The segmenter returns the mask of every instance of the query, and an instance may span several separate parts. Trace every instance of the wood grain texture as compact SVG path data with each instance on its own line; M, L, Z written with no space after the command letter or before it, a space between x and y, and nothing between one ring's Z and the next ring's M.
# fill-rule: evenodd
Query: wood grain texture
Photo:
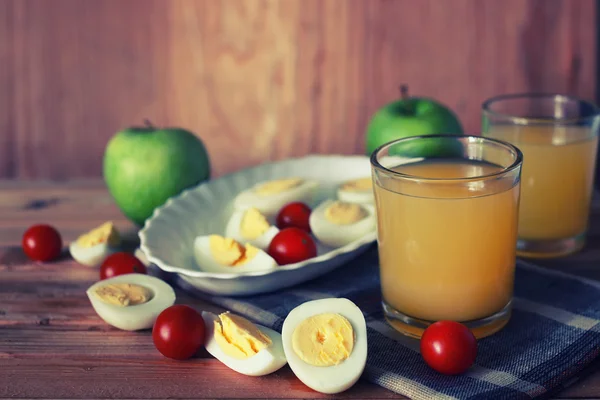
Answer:
M165 115L165 104L156 102L164 98L163 91L167 73L164 54L166 50L165 29L168 2L157 0L113 0L94 2L71 0L48 1L40 0L12 1L13 41L12 46L13 76L15 87L13 102L15 132L18 176L24 178L37 177L59 179L87 176L100 176L103 150L109 136L123 126L139 121L147 115L162 121Z
M13 9L13 2L4 1L0 3L0 115L0 178L10 178L14 177L16 169L14 152L16 145L15 139L13 97L14 99L14 88L13 81L14 75L13 68L13 63L11 57L13 53L13 36L14 32L12 19Z
M91 1L69 0L5 0L0 3L0 86L0 143L0 177L63 179L100 176L102 154L109 137L121 127L139 123L146 116L159 125L179 125L195 131L206 143L212 158L215 176L266 161L313 153L363 153L365 124L376 109L396 97L399 83L409 83L413 94L431 96L453 107L470 133L479 131L479 105L488 96L515 91L561 91L592 99L595 95L595 0L454 0L448 3L435 0L111 0Z
M111 203L109 195L100 180L69 183L0 181L0 269L0 399L11 398L85 399L116 398L144 399L165 398L331 398L310 390L299 381L288 367L266 377L256 378L243 376L229 369L202 350L192 359L182 362L166 359L155 350L149 330L138 332L123 332L104 323L94 312L84 292L97 279L99 270L78 265L66 254L55 262L43 264L29 262L19 246L21 234L33 221L47 219L58 227L67 243L81 233L97 224L97 215L114 220L124 231L132 228ZM600 202L596 200L587 247L573 257L578 269L570 268L569 272L600 280L600 269L591 261L600 259ZM578 382L552 397L558 399L593 399L600 393L600 362L596 362ZM334 398L404 398L377 386L361 381L354 387ZM218 313L221 309L177 290L177 302L200 309ZM559 268L550 261L546 265L551 268Z

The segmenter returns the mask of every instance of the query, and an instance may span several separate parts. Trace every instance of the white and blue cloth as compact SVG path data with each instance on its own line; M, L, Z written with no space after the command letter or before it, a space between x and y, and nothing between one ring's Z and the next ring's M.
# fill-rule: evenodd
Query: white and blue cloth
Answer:
M291 309L306 301L329 297L345 297L357 304L364 313L368 328L368 358L363 378L397 393L416 399L529 399L554 393L573 381L584 368L600 355L600 282L572 276L521 261L517 262L512 318L506 327L497 333L479 341L476 363L468 372L459 376L444 376L430 369L423 361L418 350L418 341L401 336L388 326L382 314L377 252L374 246L364 254L334 272L304 284L274 293L237 298L206 296L207 300L246 317L258 323L280 331L284 320Z

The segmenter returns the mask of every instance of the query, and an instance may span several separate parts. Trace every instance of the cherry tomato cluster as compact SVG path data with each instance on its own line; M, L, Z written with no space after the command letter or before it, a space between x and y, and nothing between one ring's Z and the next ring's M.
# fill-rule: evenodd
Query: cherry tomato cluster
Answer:
M37 224L28 228L24 233L22 237L22 248L27 257L34 261L47 262L57 259L60 255L62 250L63 244L62 238L58 230L52 226L45 224ZM100 278L101 280L129 273L134 273L147 274L146 266L135 256L126 252L117 252L107 257L103 262L100 268Z
M475 337L471 331L464 325L460 323L452 321L439 321L430 325L424 332L420 341L420 351L423 358L428 365L433 369L445 375L455 375L462 374L470 368L476 359L477 353L477 342Z
M180 360L189 358L195 354L204 342L205 332L204 320L196 310L186 305L174 305L161 312L154 323L152 334L154 345L160 353L167 357ZM45 224L36 224L27 229L22 238L22 247L25 254L34 261L48 262L56 259L60 256L63 244L61 235L56 228ZM121 275L133 273L147 274L147 270L144 264L132 254L125 252L117 252L107 257L100 266L100 279L102 280Z
M309 221L311 210L306 204L299 202L293 202L284 206L279 212L276 218L276 226L281 229L277 235L273 238L267 250L268 254L280 265L290 264L300 262L313 257L317 256L317 248L315 242L310 234L311 232Z

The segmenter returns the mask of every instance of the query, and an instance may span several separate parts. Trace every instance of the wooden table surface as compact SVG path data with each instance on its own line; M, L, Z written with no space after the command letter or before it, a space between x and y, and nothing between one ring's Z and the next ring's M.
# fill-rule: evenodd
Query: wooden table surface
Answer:
M287 366L274 374L264 377L246 377L230 370L203 350L195 358L185 361L169 360L157 352L153 345L150 331L124 332L108 326L95 314L84 291L98 279L98 270L77 264L66 254L58 261L46 264L33 263L27 260L20 247L21 236L27 227L35 223L50 223L60 230L66 245L82 233L108 220L113 220L118 228L134 241L136 236L135 229L119 212L100 180L62 183L22 182L0 182L0 398L41 398L56 399L79 398L126 398L131 399L178 398L312 398L327 397L309 389L298 380ZM570 272L600 280L600 266L591 260L600 260L600 226L592 223L590 244L583 252L573 257L579 265ZM583 399L600 398L600 363L595 363L582 378L553 398L561 399ZM361 381L336 398L404 398L375 385ZM189 304L199 309L216 311L220 310L178 291L177 303ZM546 262L547 267L558 268L555 262Z

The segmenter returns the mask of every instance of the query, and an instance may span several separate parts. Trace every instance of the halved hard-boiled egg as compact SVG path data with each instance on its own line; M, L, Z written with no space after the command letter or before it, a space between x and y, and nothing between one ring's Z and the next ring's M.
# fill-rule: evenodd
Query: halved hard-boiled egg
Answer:
M283 347L289 366L297 377L306 385L316 391L329 394L339 393L351 387L360 377L365 367L367 355L367 333L365 319L360 309L350 300L343 298L328 298L304 303L293 309L285 319L282 330Z
M223 237L219 235L198 236L194 242L194 256L197 263L203 271L211 272L234 273L241 273L266 270L277 267L275 260L264 251L250 244L242 244L231 238Z
M86 293L96 313L108 324L123 330L132 331L151 328L159 314L165 309L173 305L175 301L175 293L171 286L156 277L143 274L131 273L102 280L92 285Z
M281 335L277 332L264 326L256 325L243 317L227 312L223 313L218 316L209 312L203 312L202 316L205 323L205 347L210 354L227 366L237 372L251 376L263 376L276 371L287 363L282 343Z
M314 235L319 241L328 246L334 247L338 247L346 245L362 237L367 234L375 231L376 225L375 211L373 206L336 200L326 200L313 210L309 219L311 230Z
M253 207L257 209L269 218L275 216L282 207L288 203L296 201L303 202L310 202L318 185L316 181L293 177L288 178L263 182L256 184L251 188L240 193L236 197L233 204L235 209L243 209Z
M239 242L248 243L263 250L266 250L274 236L280 231L276 226L271 225L265 216L254 206L249 208L234 211L225 229L225 236L229 237Z
M370 177L356 179L350 180L343 183L338 187L337 194L338 199L342 201L349 202L367 204L374 204L374 196L372 182L372 178Z
M121 242L119 233L114 226L112 222L106 222L100 226L78 237L76 241L72 242L69 247L70 252L74 260L81 264L88 266L97 266L101 264L107 256L119 250L116 248Z

